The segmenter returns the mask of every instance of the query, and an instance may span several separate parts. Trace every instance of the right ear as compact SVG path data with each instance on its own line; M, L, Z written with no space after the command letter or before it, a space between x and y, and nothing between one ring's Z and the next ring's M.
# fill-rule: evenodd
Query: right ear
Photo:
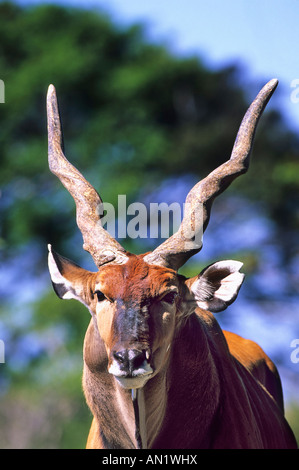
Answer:
M219 312L223 310L235 300L237 296L244 279L244 274L239 272L243 264L241 262L230 260L226 260L217 262L207 267L197 276L188 280L187 282L197 304L200 308L214 312Z
M53 288L58 297L62 299L74 299L78 300L82 303L89 309L94 296L93 295L95 282L95 278L97 274L86 270L77 265L73 262L61 256L53 250L51 245L48 245L49 252L48 259L48 264L52 282Z

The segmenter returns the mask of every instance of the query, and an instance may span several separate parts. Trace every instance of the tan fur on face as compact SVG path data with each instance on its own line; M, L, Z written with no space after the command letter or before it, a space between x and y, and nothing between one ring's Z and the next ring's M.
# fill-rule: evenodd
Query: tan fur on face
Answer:
M106 346L108 357L115 341L118 337L114 330L114 324L116 311L125 310L127 306L132 306L137 309L144 310L144 313L150 317L150 337L147 338L146 343L151 348L153 353L158 350L157 356L154 361L158 369L162 356L170 342L174 331L175 321L176 305L171 306L163 302L163 294L174 290L179 292L179 284L176 272L156 266L150 266L141 259L135 256L129 258L129 261L123 265L117 265L103 266L97 275L95 285L95 290L99 290L105 295L107 299L99 302L96 309L97 315L97 323L100 334Z

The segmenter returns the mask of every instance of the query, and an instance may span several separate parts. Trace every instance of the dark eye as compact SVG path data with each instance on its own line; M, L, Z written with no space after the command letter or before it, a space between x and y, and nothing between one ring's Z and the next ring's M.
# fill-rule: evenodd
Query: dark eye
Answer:
M102 301L106 299L105 295L100 291L98 290L94 292L95 295L96 293L98 301Z
M177 295L177 292L169 292L169 293L165 295L162 299L162 301L164 301L170 304L173 304Z

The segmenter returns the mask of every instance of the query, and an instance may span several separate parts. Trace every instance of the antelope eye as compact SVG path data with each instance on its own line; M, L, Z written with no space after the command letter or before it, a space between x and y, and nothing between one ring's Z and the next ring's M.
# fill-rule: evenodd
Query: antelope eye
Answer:
M162 301L164 301L170 304L173 304L177 295L177 292L169 292L169 293L165 295L162 299Z
M105 295L100 291L98 290L93 293L97 295L97 299L98 301L102 301L106 299Z

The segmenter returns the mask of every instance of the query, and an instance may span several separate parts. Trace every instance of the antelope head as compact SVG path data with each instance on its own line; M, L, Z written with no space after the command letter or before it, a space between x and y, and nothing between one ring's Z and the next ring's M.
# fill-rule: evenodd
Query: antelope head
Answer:
M229 160L224 163L195 185L187 195L184 216L178 231L165 241L152 252L141 255L129 253L102 227L99 209L103 203L99 194L74 166L67 160L63 152L62 134L55 88L50 84L47 99L49 167L71 194L76 204L77 224L83 236L83 248L90 253L97 267L97 272L87 271L54 252L49 244L49 267L54 290L61 299L77 299L89 309L104 345L107 355L107 370L124 388L133 389L142 387L149 379L162 370L169 356L174 333L184 318L196 311L200 318L201 310L220 311L235 300L244 277L240 270L242 263L230 260L215 263L193 278L187 279L178 273L179 268L193 255L202 249L202 234L208 225L212 204L215 198L227 188L235 178L247 171L255 132L259 119L278 82L274 78L264 86L250 106L243 119Z

